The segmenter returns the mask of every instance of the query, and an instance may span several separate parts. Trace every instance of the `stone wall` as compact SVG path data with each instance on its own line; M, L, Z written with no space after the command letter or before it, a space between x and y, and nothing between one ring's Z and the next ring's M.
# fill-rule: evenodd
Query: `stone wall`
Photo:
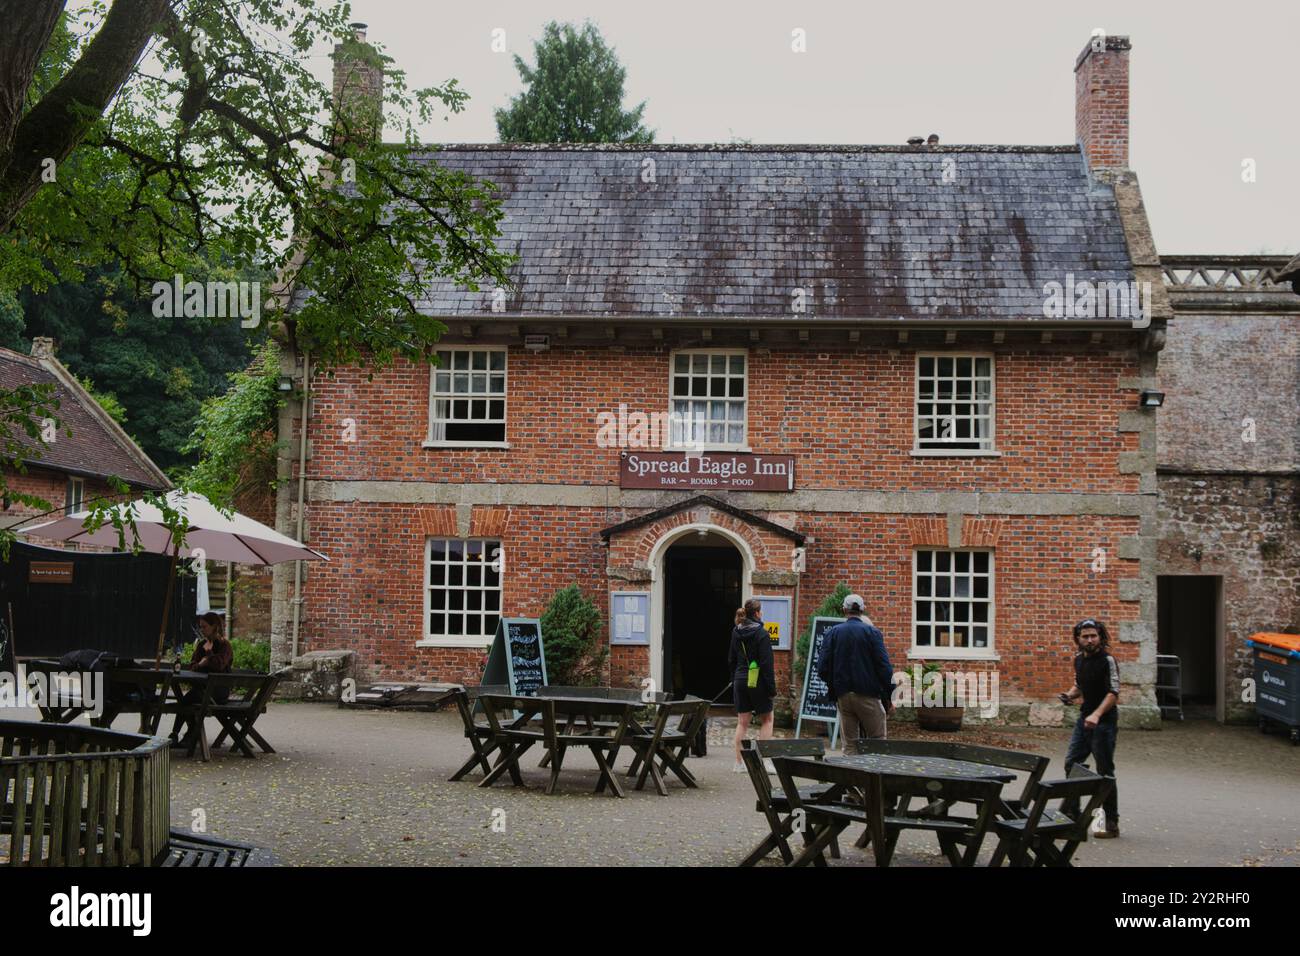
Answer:
M1196 315L1181 314L1169 321L1166 347L1160 355L1158 379L1167 399L1159 414L1158 465L1164 471L1193 472L1295 473L1300 467L1300 314L1246 314L1215 313ZM1296 313L1300 313L1300 298L1296 298Z
M1252 676L1251 650L1243 643L1253 633L1261 631L1300 633L1300 477L1236 475L1164 475L1160 476L1159 524L1160 528L1159 565L1161 574L1223 575L1225 717L1229 720L1252 720L1254 705L1242 702L1243 680Z

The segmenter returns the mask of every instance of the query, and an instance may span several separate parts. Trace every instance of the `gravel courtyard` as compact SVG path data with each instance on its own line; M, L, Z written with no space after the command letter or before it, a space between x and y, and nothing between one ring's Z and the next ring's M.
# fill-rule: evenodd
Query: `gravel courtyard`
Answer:
M478 773L452 784L446 780L470 752L456 714L342 710L317 703L272 706L259 726L279 753L253 761L221 751L210 765L180 757L173 762L173 824L182 827L201 809L211 833L270 847L284 864L323 865L733 865L767 832L747 775L731 773L731 759L716 727L707 758L691 761L702 788L694 792L670 782L670 797L630 789L625 801L591 793L598 774L589 754L570 752L555 796L539 792L549 775L531 756L523 761L526 792L500 781L490 791L477 787ZM1162 732L1122 732L1117 754L1122 835L1119 841L1090 841L1075 854L1078 865L1300 865L1300 749L1253 729L1199 721L1166 725ZM1067 739L1064 731L997 731L990 742L1048 754L1054 758L1047 776L1058 776ZM944 865L932 836L908 832L900 841L897 864ZM871 865L869 854L847 847L843 865Z
M477 787L478 773L452 784L446 779L470 752L455 712L424 713L344 710L325 704L276 703L257 725L279 753L249 760L222 749L208 765L177 754L172 764L172 821L177 828L199 822L209 833L268 847L286 865L733 865L766 833L747 775L731 773L731 757L716 727L708 757L691 761L702 788L692 792L671 781L669 797L631 790L623 801L591 793L598 775L587 752L567 754L557 794L547 798L540 790L548 776L531 753L523 762L527 790L515 789L506 778L489 791ZM1090 842L1078 849L1077 865L1300 866L1300 752L1281 736L1196 721L1166 725L1162 732L1122 731L1117 752L1122 839ZM1066 732L994 729L960 738L1042 752L1054 758L1047 776L1060 776ZM944 866L930 835L906 833L898 846L897 864ZM832 865L871 865L868 854L845 846L845 858ZM918 736L913 728L897 726L898 736Z

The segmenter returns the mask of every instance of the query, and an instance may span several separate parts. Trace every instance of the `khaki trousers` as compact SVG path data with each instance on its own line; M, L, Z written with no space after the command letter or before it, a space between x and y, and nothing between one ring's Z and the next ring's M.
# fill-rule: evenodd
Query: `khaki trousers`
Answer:
M840 696L837 701L841 724L840 729L842 750L846 754L856 753L851 743L860 737L884 740L887 736L887 722L886 713L879 699L855 693L848 693Z

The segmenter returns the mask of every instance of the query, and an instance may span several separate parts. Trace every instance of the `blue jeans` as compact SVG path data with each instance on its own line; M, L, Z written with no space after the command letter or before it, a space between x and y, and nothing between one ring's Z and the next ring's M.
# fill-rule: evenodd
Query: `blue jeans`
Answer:
M1090 755L1096 758L1096 773L1106 776L1115 776L1114 760L1118 723L1117 719L1100 721L1095 729L1090 730L1085 727L1084 718L1081 714L1075 725L1065 760L1066 774L1076 764L1085 763ZM1117 785L1103 803L1107 827L1118 827Z

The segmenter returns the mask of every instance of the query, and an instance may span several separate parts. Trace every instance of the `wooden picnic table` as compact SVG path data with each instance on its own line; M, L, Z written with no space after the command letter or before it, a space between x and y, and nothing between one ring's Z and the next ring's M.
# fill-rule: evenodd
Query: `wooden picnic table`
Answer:
M864 754L860 755L831 755L824 759L830 763L875 773L906 774L931 778L978 779L995 780L1005 784L1015 780L1015 774L991 766L958 759L920 755L888 754Z
M687 753L707 714L709 701L689 695L684 700L670 700L665 693L644 694L637 689L610 687L550 686L539 687L538 696L553 700L583 703L582 707L570 707L567 713L561 709L556 713L567 717L562 734L606 734L612 732L624 718L620 715L619 721L593 719L594 704L611 700L623 701L633 708L626 713L625 744L631 747L634 757L626 775L636 778L636 789L641 790L649 779L660 796L668 796L665 774L670 771L688 788L698 789L698 781L685 765ZM653 706L654 713L644 726L638 719L637 712ZM551 759L548 753L539 765L545 767ZM676 726L669 726L668 722L673 717L679 718ZM617 747L609 760L612 765Z
M612 768L627 732L632 713L642 706L641 701L602 697L527 697L486 694L479 698L487 717L492 744L501 751L500 758L478 786L489 787L507 771L516 786L524 786L518 767L521 756L534 745L540 744L547 752L552 773L544 792L554 792L565 754L570 747L587 747L601 770L595 793L603 792L607 786L615 797L626 796ZM613 728L603 727L598 719L607 715L619 718ZM574 717L588 725L574 732ZM502 714L518 714L508 723L503 723ZM563 731L557 724L560 717L567 718Z
M169 713L175 715L171 736L177 739L182 728L186 728L190 755L197 749L203 762L211 760L211 750L229 736L233 744L246 757L256 756L249 745L250 738L267 754L275 751L253 727L284 672L270 675L248 672L213 673L185 669L177 671L140 664L136 666L112 668L104 673L106 695L99 714L91 717L92 726L108 728L123 714L139 714L139 733L156 735L163 717ZM40 708L43 721L66 723L91 710L84 702L76 702L71 706ZM223 726L215 744L209 745L205 723L211 716ZM107 691L115 685L119 691L117 699L111 699ZM54 662L41 662L45 670Z
M823 760L797 756L773 758L791 811L803 809L818 832L805 835L805 851L789 865L805 865L821 858L822 851L851 823L867 824L861 846L871 842L878 866L888 866L899 834L904 829L922 829L935 832L945 855L953 865L972 865L983 839L995 818L1012 812L1000 799L1001 787L1016 777L1002 768L952 758L892 753L830 756ZM947 807L954 802L974 802L979 809L977 819L957 819L947 816ZM802 797L798 783L800 779L832 785L811 802ZM927 807L909 813L909 801L918 797L942 809L942 813L927 814ZM958 845L965 845L965 853L957 853Z

